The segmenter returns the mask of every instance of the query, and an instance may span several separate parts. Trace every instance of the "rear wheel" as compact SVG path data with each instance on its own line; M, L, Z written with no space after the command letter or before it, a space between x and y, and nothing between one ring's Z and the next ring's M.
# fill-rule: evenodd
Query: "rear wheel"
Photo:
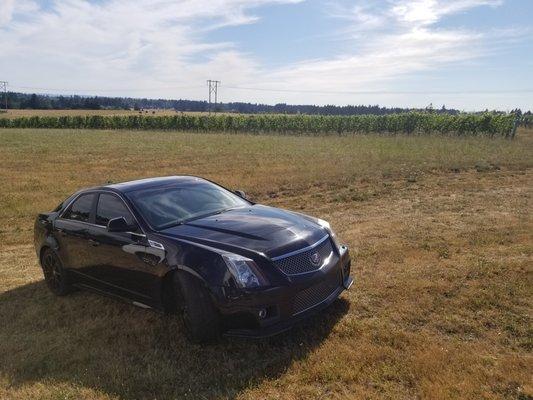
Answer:
M206 287L197 279L186 273L179 272L174 275L175 292L178 294L178 308L188 339L197 343L203 343L212 342L219 338L221 333L220 321L220 317L218 312L213 304L211 297Z
M59 296L63 296L69 293L72 289L69 283L67 274L57 254L52 249L48 248L43 251L41 262L45 280L50 290L55 294Z

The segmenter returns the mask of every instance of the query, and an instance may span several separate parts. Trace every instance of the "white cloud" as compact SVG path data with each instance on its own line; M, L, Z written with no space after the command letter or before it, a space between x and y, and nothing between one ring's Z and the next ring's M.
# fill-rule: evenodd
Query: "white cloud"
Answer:
M403 83L412 81L414 74L434 71L450 65L456 66L474 61L497 50L524 33L516 30L481 32L463 29L441 28L435 26L445 17L479 6L498 6L502 2L498 0L417 0L413 1L401 0L384 3L358 2L347 7L338 3L331 3L332 16L351 22L339 32L339 40L343 37L345 52L331 59L318 59L306 61L283 67L269 74L262 87L268 89L283 87L286 91L297 90L309 91L303 94L283 93L284 99L289 102L303 102L336 103L381 103L394 104L390 99L413 105L426 105L433 100L431 96L396 96L392 94L387 98L382 95L399 87L404 91L409 91L409 86ZM447 86L437 88L426 87L426 91L446 91ZM373 97L371 92L381 92Z
M35 12L39 9L38 5L32 0L3 0L0 3L0 29L7 26L15 17L23 15L30 15Z
M392 2L394 5L391 10L393 15L400 21L410 24L430 25L435 23L444 16L453 14L467 10L479 6L497 6L502 4L502 0L401 0Z
M46 88L56 88L58 92L205 99L205 79L222 79L222 100L311 103L332 103L383 102L383 97L377 98L338 94L332 92L385 90L402 82L403 77L417 72L432 71L447 65L461 63L476 59L491 50L487 43L508 35L439 27L437 23L444 18L480 6L499 6L501 0L384 0L380 2L354 1L347 6L339 1L325 3L330 15L340 19L338 40L342 42L338 55L328 59L322 58L318 47L316 58L268 70L258 62L255 54L243 53L235 43L204 39L209 31L214 38L219 27L258 23L255 7L268 5L298 3L305 0L110 0L96 2L73 0L54 1L45 10L32 0L0 0L0 69L12 86ZM230 88L255 86L259 80L263 89L283 89L288 92L244 92ZM290 92L303 89L304 93ZM320 95L311 91L324 91Z
M312 83L320 83L321 89L340 90L347 87L357 90L363 90L368 83L377 82L398 77L403 74L431 68L439 64L468 59L474 56L470 47L481 39L481 35L474 35L468 32L452 31L433 31L423 28L419 28L400 33L380 36L371 41L356 55L345 55L332 60L322 60L301 63L290 68L279 71L278 76L286 81L308 86Z
M0 44L0 69L10 72L9 80L16 85L34 87L49 87L68 90L74 92L85 89L89 92L104 92L113 88L142 91L155 87L162 97L172 95L172 91L163 89L171 81L173 86L201 85L208 78L223 75L229 79L247 75L246 69L255 69L253 61L243 55L230 43L201 41L201 33L223 26L249 24L257 19L248 11L260 5L276 3L294 3L300 0L144 0L140 1L112 0L101 3L73 0L66 0L53 3L51 10L42 9L12 20L12 16L16 11L13 2L2 4L2 21L12 21L0 28L1 39ZM185 92L182 96L193 95L197 92ZM23 9L29 10L29 1Z
M14 9L15 1L13 0L4 0L0 5L0 27L6 24L11 21L12 16Z
M384 14L376 11L375 4L367 2L362 3L356 2L356 4L351 4L348 6L333 2L328 4L330 9L329 15L332 17L342 19L349 21L349 25L345 31L358 32L372 30L383 27L387 21L387 20Z

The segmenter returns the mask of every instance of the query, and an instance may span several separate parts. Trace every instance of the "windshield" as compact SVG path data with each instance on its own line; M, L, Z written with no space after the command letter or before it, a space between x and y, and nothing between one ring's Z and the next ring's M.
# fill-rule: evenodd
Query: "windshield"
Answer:
M178 184L170 186L142 189L128 193L128 197L151 226L156 230L164 229L184 222L225 211L229 209L248 206L250 204L240 197L214 184L207 182L195 183L193 184Z

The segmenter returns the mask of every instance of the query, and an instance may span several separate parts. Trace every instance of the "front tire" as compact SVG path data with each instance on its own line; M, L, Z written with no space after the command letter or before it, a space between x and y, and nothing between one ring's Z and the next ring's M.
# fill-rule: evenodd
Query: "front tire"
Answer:
M175 291L178 295L178 308L187 337L193 342L198 343L206 343L215 341L221 336L220 316L214 305L209 292L202 282L188 274L181 272L177 272L174 276Z
M58 296L63 296L71 292L72 288L69 282L68 276L57 254L52 249L48 248L44 250L41 259L41 264L43 271L45 281L51 292Z

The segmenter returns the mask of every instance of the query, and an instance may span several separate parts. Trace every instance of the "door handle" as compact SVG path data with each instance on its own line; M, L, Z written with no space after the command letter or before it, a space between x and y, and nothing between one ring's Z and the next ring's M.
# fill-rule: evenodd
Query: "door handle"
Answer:
M90 245L95 247L100 245L100 242L97 241L93 239L89 239L88 242L89 240Z

